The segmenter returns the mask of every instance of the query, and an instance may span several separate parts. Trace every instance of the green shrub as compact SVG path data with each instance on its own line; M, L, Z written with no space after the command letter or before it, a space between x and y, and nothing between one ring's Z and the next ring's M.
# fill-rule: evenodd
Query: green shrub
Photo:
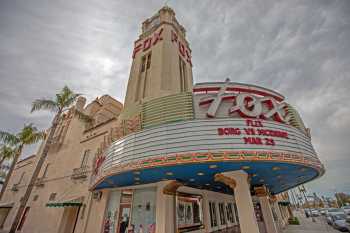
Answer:
M288 221L290 225L300 225L299 219L296 217L292 217L294 218L290 218Z

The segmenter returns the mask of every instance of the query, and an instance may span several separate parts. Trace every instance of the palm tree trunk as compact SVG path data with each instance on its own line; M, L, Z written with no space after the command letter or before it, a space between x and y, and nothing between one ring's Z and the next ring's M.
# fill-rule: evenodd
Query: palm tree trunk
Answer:
M0 170L5 159L5 156L3 156L0 161Z
M5 181L2 187L0 195L0 200L1 200L8 184L10 178L18 161L21 154L22 153L23 145L20 145L16 154L11 164L10 170L9 171L6 176Z
M10 230L9 233L15 233L21 217L23 214L27 203L34 186L38 177L40 171L45 160L47 156L51 145L53 141L53 137L59 122L59 118L61 114L61 111L59 111L54 118L51 128L42 152L32 175L29 185L28 185L25 193L21 202L20 201L20 206L16 214L14 219Z

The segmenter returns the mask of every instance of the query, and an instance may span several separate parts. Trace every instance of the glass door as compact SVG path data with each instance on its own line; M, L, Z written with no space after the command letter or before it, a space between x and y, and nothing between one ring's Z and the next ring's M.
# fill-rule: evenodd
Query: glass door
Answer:
M131 209L131 204L120 204L119 214L118 219L118 224L116 229L116 233L127 233L128 226L129 224Z

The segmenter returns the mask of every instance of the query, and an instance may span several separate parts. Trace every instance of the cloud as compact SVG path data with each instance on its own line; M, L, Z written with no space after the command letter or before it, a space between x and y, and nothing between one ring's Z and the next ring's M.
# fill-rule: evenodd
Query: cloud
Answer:
M251 83L273 89L285 95L288 101L298 109L305 122L312 130L313 141L321 159L328 169L326 175L310 186L316 190L329 193L324 187L329 183L333 183L336 187L349 190L349 183L340 177L350 177L344 164L349 164L350 112L350 95L348 89L350 85L350 5L349 1L278 1L272 0L262 1L170 1L169 4L176 12L178 20L187 30L187 38L193 52L193 73L195 82L214 81L222 81L229 77L234 81ZM164 1L119 1L107 0L103 1L91 0L59 1L35 0L29 1L5 0L0 3L0 106L2 110L0 117L0 128L13 131L18 130L24 122L33 121L40 127L47 127L52 116L48 113L28 114L32 100L39 97L50 97L66 83L77 91L86 94L90 100L104 94L109 94L122 101L124 99L131 62L132 46L140 31L141 22L162 7Z

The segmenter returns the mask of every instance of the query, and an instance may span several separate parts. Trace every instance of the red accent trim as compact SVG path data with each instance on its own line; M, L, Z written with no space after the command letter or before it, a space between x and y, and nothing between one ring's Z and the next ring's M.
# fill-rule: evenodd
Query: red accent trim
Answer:
M200 92L215 91L219 91L220 89L220 87L207 87L203 88L193 88L193 92Z
M222 100L233 100L237 97L233 96L225 96L227 97L223 97Z
M199 103L200 106L209 104L210 103L214 101L215 100L211 99L209 100L203 101Z

